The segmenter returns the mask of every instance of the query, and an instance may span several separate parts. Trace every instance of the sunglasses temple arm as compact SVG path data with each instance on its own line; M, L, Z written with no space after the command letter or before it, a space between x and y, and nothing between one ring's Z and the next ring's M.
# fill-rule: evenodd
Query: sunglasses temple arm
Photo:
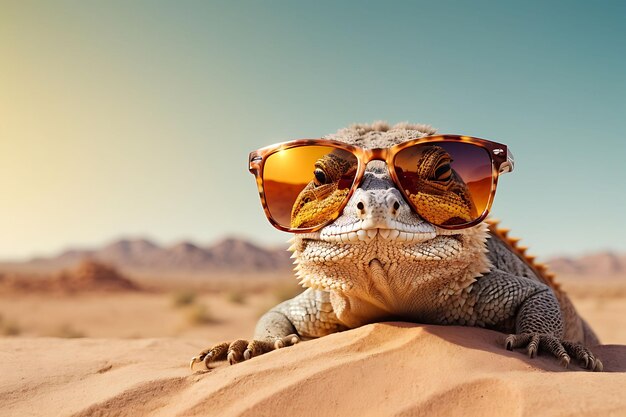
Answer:
M507 160L500 165L499 172L501 174L513 171L515 163L513 153L509 150L511 149L507 149Z
M255 152L251 152L249 156L249 162L248 167L249 171L253 174L257 174L260 168L260 165L263 158Z

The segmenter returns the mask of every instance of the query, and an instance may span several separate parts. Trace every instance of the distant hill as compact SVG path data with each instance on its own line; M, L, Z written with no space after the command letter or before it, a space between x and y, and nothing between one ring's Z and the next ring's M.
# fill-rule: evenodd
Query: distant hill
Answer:
M17 274L6 274L0 273L0 294L27 292L31 293L36 292L54 293L61 292L102 291L135 291L140 289L135 283L111 266L91 260L86 259L81 261L74 267L70 269L64 269L49 276L34 278Z
M548 260L549 269L558 274L579 275L608 276L626 274L626 254L619 254L611 251L607 251L576 257L556 257Z
M70 249L50 258L38 258L21 263L22 265L54 269L71 267L84 259L90 259L123 268L150 270L150 269L197 272L220 270L245 271L260 271L287 270L292 268L292 261L288 252L284 249L260 247L246 240L234 238L226 238L208 246L204 247L191 242L185 241L168 246L161 246L147 239L121 239L108 244L100 248L88 249Z
M245 239L229 237L218 241L205 247L189 241L183 241L172 245L162 246L146 239L121 239L105 245L100 248L86 249L69 249L55 256L47 258L37 258L24 262L10 264L19 267L31 267L41 270L57 270L74 266L84 259L99 261L125 270L137 270L161 272L173 271L180 272L205 273L226 271L265 272L279 271L283 272L290 271L293 265L289 252L282 248L261 247ZM608 251L576 257L563 256L551 258L547 262L551 271L561 275L626 275L626 254Z

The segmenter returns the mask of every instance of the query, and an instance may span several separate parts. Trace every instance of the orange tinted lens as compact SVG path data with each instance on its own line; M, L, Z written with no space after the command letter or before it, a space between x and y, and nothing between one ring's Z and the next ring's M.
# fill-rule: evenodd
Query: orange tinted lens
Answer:
M262 175L266 204L272 218L275 222L284 227L296 229L313 228L337 217L342 206L346 200L357 173L357 158L350 152L328 146L310 145L284 149L270 155L265 162Z
M487 150L482 147L462 142L436 142L427 144L419 144L400 151L395 157L394 166L405 195L418 214L428 222L442 226L461 226L477 219L488 209L493 180L491 157Z

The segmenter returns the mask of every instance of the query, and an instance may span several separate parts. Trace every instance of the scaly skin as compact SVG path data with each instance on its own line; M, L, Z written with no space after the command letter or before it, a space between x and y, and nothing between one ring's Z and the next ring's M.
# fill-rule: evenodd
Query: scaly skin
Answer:
M384 163L374 160L367 167L365 178L337 219L319 232L293 235L291 249L294 253L297 277L307 289L300 295L273 308L259 320L253 339L220 344L205 350L192 360L191 366L201 361L208 367L212 361L228 359L231 364L308 339L384 320L402 320L420 323L485 327L508 334L505 344L506 349L525 348L531 358L542 350L554 356L566 367L573 356L588 370L603 370L602 362L586 347L598 343L597 337L577 313L567 295L555 285L543 266L535 265L506 233L491 223L453 231L439 228L425 221L412 211L392 182ZM420 169L441 174L440 182L419 184L418 190L439 186L438 201L424 201L424 210L433 209L428 215L440 219L469 217L475 209L462 181L441 169L443 156L435 149L420 162ZM357 125L341 130L327 138L371 148L380 148L436 133L430 126L404 124L391 127L379 122L373 125ZM342 190L312 182L302 193L292 213L292 224L305 225L335 206ZM319 165L327 168L325 176L334 178L350 168L330 158ZM418 199L431 198L433 194L412 197Z

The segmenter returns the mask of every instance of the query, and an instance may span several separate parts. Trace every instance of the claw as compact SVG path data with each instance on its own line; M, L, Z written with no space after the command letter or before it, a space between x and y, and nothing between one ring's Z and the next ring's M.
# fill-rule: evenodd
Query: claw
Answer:
M528 345L528 354L530 358L534 358L537 354L539 346L539 338L538 336L534 336L531 341Z
M209 363L210 363L213 358L213 352L209 352L203 359L203 362L207 370L210 369Z
M236 364L242 360L242 354L245 349L247 349L248 344L249 344L247 340L240 339L231 343L228 349L227 359L230 365Z
M300 342L300 338L296 335L292 334L279 339L275 340L274 345L275 349L279 349L287 346L291 346L296 344Z
M569 364L570 364L571 358L567 355L563 355L560 359L560 363L564 368L568 368Z
M595 368L593 370L597 372L602 372L603 370L603 366L602 362L598 359L596 359Z
M593 357L589 355L586 354L583 359L584 359L583 367L591 370L595 369L595 361Z
M595 369L596 365L595 363L595 359L592 357L590 357L589 360L589 365L588 369L592 369L591 370Z
M510 335L506 338L505 343L505 348L510 351L514 350L513 349L514 336L512 335Z
M205 359L200 357L200 356L196 356L192 358L189 365L191 371L194 372L194 365L198 364L199 363L204 362L203 359ZM207 368L208 370L208 365Z
M244 360L248 360L252 358L252 353L250 349L246 349L243 354Z

